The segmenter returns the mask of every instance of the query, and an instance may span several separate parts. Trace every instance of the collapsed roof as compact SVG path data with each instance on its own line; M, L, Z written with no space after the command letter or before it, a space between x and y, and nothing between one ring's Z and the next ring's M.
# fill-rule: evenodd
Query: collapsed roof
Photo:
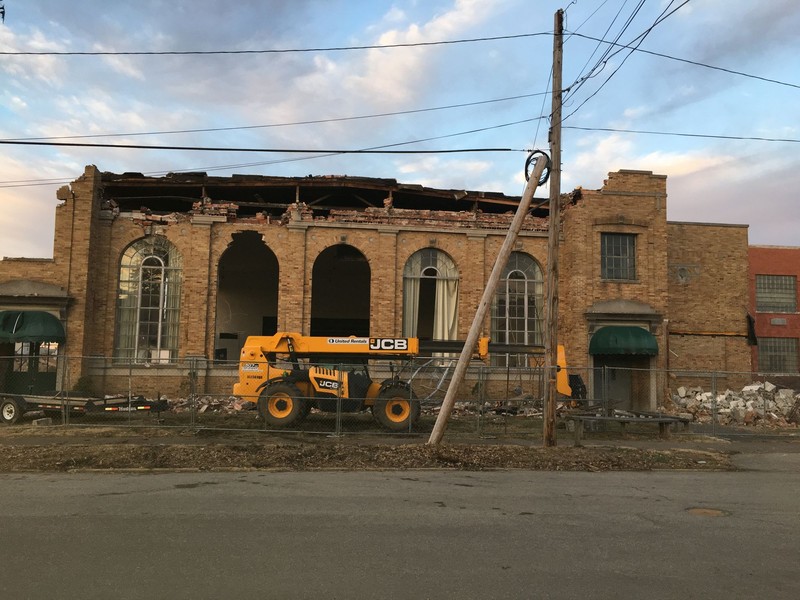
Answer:
M162 177L151 177L138 173L117 174L104 172L102 176L102 200L112 202L123 212L145 210L154 214L190 212L197 202L216 204L236 204L238 218L258 215L280 217L291 205L303 204L313 212L314 217L328 217L332 210L364 210L372 208L391 208L418 210L491 213L498 214L513 212L519 203L521 197L489 192L433 188L420 185L403 184L391 179L331 175L327 176L283 177L254 175L210 176L206 172L172 173ZM532 214L539 217L547 216L547 199L535 199Z

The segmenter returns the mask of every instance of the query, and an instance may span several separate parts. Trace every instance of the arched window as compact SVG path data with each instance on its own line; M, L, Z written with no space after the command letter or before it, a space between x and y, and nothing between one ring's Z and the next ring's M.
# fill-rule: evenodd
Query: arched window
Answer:
M513 344L542 346L543 342L542 330L543 316L543 292L544 284L541 266L530 256L521 252L512 252L502 274L492 307L491 332L492 341L503 344ZM511 354L494 357L492 362L506 366L523 366L525 362L524 355Z
M452 259L445 253L432 248L426 248L414 253L406 263L403 276L403 336L425 339L446 340L457 339L458 284L459 280L458 271Z
M174 362L177 357L180 296L181 292L181 259L176 249L165 237L151 236L136 241L125 250L120 261L120 274L117 307L115 358L127 361L132 360L138 363L163 363Z

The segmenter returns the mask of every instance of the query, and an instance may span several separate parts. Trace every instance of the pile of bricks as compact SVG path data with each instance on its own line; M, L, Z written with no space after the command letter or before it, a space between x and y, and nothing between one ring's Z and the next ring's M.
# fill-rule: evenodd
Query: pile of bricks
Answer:
M201 201L194 202L190 213L214 216L223 216L227 218L236 218L239 206L235 203L229 202L225 202L213 203L210 199L206 198Z

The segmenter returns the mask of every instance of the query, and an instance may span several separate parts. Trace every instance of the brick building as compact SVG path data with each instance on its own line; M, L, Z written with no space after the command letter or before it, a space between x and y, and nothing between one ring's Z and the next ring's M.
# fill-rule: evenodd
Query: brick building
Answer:
M83 375L104 391L121 386L134 375L141 391L179 394L190 369L204 392L228 392L235 376L234 362L247 335L287 330L312 335L416 336L425 339L464 339L519 198L485 192L433 189L382 179L337 176L290 178L258 176L210 177L203 173L172 174L164 177L103 173L89 165L82 176L58 192L53 260L4 259L0 264L0 328L6 352L47 354L58 341L58 353L77 358L60 378L68 388ZM570 365L584 371L591 393L600 393L599 367L610 368L609 392L633 408L654 408L669 384L664 369L750 371L750 352L747 342L747 227L666 221L667 177L644 171L613 172L600 190L578 189L562 197L559 342L565 345ZM541 347L549 219L545 208L528 214L483 329L494 341ZM50 327L50 338L21 343L6 321L19 314ZM495 362L513 368L529 361L529 356L495 356Z
M771 374L777 373L796 374L800 373L800 314L797 301L800 289L800 247L750 246L749 251L750 308L754 323L754 330L758 343L753 349L753 370L758 373Z

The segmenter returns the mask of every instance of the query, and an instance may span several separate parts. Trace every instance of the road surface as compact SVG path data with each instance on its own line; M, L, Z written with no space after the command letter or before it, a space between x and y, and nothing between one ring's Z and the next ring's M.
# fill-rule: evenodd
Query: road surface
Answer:
M778 456L764 455L745 472L564 473L552 472L338 472L298 473L0 474L0 598L150 598L459 598L720 598L800 599L800 454Z

